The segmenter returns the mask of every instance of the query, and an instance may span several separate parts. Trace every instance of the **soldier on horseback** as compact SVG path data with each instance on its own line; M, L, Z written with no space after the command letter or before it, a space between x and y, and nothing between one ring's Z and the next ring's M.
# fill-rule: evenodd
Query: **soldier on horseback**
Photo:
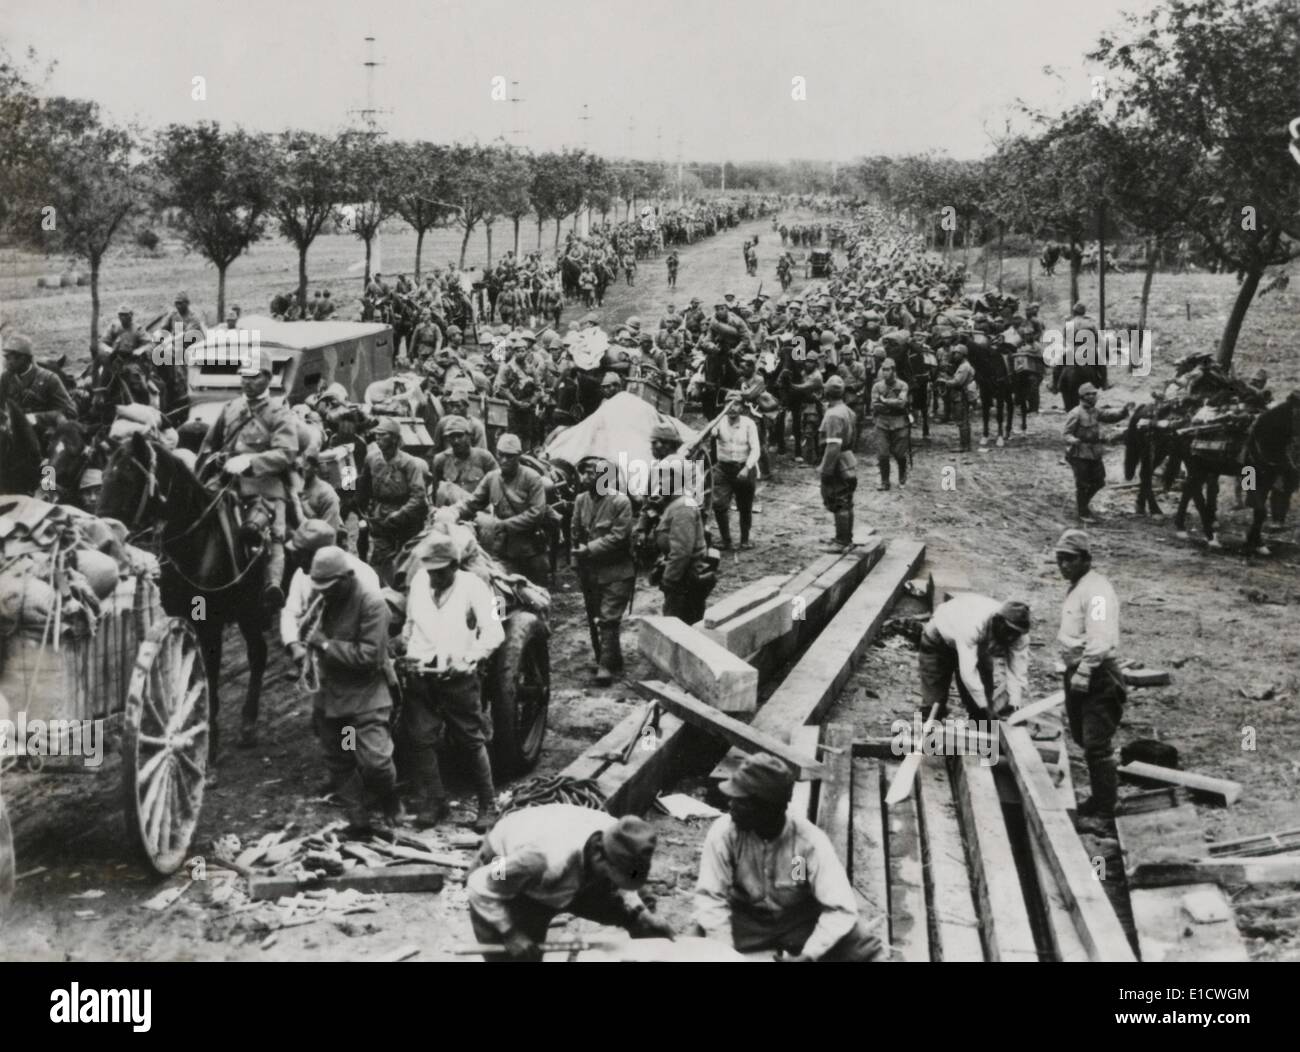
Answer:
M0 410L12 404L24 413L36 416L38 423L48 424L55 422L60 415L69 420L77 420L77 410L64 384L55 373L34 363L31 340L24 335L16 335L4 342L3 353L5 367L0 376Z
M281 584L285 567L286 507L288 496L288 476L300 449L295 417L285 401L268 397L272 368L269 357L259 353L239 368L243 394L226 405L209 430L203 442L197 463L200 479L210 463L238 482L238 492L244 507L244 528L268 531L264 577L263 602L269 609L279 609L284 600Z

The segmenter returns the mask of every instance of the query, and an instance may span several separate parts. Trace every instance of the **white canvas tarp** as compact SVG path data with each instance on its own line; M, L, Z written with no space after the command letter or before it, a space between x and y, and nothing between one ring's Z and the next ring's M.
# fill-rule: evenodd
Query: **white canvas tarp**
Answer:
M611 461L618 469L621 488L635 496L643 496L647 490L651 458L650 435L656 423L667 422L674 427L683 443L689 443L697 437L697 432L674 418L660 413L642 399L626 392L620 392L600 405L594 413L555 436L545 450L545 457L575 466L584 456L597 455Z

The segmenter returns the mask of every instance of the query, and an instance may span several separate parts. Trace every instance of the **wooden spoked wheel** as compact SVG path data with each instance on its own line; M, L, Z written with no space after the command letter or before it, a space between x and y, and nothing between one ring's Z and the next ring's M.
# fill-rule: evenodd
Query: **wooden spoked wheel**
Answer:
M0 791L0 925L5 920L15 891L17 870L11 818L2 793Z
M209 699L205 665L195 632L183 619L171 618L154 625L139 650L126 702L123 750L123 787L127 833L147 862L159 876L176 872L185 860L199 817L205 784L209 742Z

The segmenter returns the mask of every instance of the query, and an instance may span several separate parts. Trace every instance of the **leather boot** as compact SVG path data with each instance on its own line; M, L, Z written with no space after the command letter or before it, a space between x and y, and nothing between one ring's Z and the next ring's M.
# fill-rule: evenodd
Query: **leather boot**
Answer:
M878 457L878 466L880 477L880 482L878 488L886 491L890 489L890 463L889 459L886 455L885 457Z
M430 828L445 822L450 812L450 806L445 789L441 780L436 751L432 748L415 754L413 780L415 788L417 809L412 818L417 828Z
M487 833L497 819L496 794L490 760L486 746L479 746L473 760L473 770L478 802L478 806L474 828L478 833Z
M600 667L596 675L596 682L601 685L609 685L622 671L622 658L618 622L600 625L601 641L601 654Z
M724 551L732 551L732 542L730 528L729 509L721 507L714 507L714 514L721 540L719 547Z
M364 783L359 773L354 770L340 787L338 795L343 802L349 830L358 833L370 832L372 828Z
M1118 793L1118 779L1117 764L1112 754L1102 758L1087 758L1091 791L1088 811L1094 817L1105 820L1113 819Z

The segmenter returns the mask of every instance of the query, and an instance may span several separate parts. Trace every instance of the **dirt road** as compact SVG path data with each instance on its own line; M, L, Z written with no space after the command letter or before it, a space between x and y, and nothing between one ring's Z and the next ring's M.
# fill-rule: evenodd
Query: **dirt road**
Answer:
M1178 747L1184 767L1240 780L1247 791L1232 809L1200 808L1209 833L1224 838L1299 824L1300 724L1293 702L1300 684L1300 638L1294 628L1300 557L1294 525L1276 538L1272 559L1245 558L1236 552L1245 529L1226 486L1221 504L1226 552L1210 553L1197 541L1178 541L1170 525L1133 516L1133 490L1122 489L1118 446L1107 457L1111 486L1094 503L1105 521L1093 530L1097 564L1114 580L1121 601L1124 656L1174 670L1173 686L1132 692L1119 742L1155 736ZM20 884L17 923L5 934L0 956L136 959L340 958L376 954L408 942L434 952L467 936L462 893L451 885L439 895L388 895L383 909L341 929L324 921L285 930L270 949L258 949L265 934L230 914L184 898L161 915L134 908L155 890L122 855L115 773L111 766L97 777L6 776L19 822L19 870L49 867ZM1053 641L1063 587L1051 557L1052 542L1072 517L1070 472L1062 458L1061 412L1048 409L1007 446L958 457L954 429L939 425L929 446L917 444L914 472L905 491L876 492L872 457L861 459L858 520L889 536L925 540L931 565L964 569L972 588L1029 602L1034 620L1031 682L1035 695L1055 688ZM263 712L267 721L262 749L231 753L206 807L195 848L228 831L248 841L291 820L311 831L339 814L303 798L319 775L304 700L295 696L282 661L273 661ZM552 720L541 772L558 770L636 704L626 689L601 694L583 686L580 667L588 646L572 579L566 575L557 593ZM781 457L773 480L760 484L754 551L727 557L719 596L753 578L802 566L818 554L811 539L829 533L811 471ZM764 225L752 223L684 251L677 293L665 292L662 260L644 263L633 289L618 285L607 300L607 321L638 314L651 325L665 305L730 290L745 298L759 282L744 276L739 247L744 237L760 230L760 272L771 278L776 239ZM1156 361L1152 378L1124 378L1102 401L1113 405L1141 396L1186 350L1212 348L1236 289L1230 276L1158 276L1155 288ZM829 715L863 734L887 733L893 718L909 716L917 700L914 654L892 642L874 648ZM1253 307L1237 355L1242 373L1267 365L1280 397L1300 382L1285 334L1293 333L1297 297L1285 292ZM703 826L657 817L661 845L650 890L670 919L686 922ZM1134 317L1139 277L1122 275L1107 286L1115 317ZM1063 318L1068 280L1061 275L1038 291L1048 322ZM1256 959L1294 956L1294 935L1250 943ZM640 590L635 612L658 612L658 595ZM242 683L228 675L224 692L228 720ZM89 902L68 897L92 888L107 894ZM1075 755L1075 784L1086 794L1086 776ZM944 488L945 467L955 468L956 488ZM650 670L633 660L628 677L646 676ZM1095 303L1095 290L1087 282L1083 298ZM1025 273L1022 259L1007 272ZM1269 691L1267 701L1243 698ZM570 933L589 926L569 921Z

